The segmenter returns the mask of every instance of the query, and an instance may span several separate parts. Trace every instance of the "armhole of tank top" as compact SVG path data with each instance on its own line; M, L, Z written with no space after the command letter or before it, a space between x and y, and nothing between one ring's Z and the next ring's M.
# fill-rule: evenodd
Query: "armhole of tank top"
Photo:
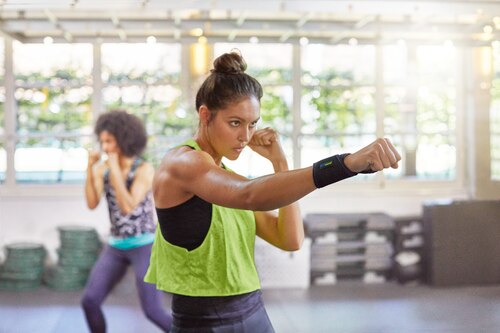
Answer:
M139 157L135 159L131 167L131 170L128 172L126 182L128 186L129 181L130 183L130 185L128 187L129 191L133 183L134 182L137 170L145 161L141 158L140 159Z

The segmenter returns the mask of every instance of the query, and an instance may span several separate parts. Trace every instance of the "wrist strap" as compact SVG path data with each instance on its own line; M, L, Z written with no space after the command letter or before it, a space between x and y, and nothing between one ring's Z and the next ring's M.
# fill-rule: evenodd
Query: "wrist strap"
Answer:
M319 161L313 164L313 177L314 183L317 188L321 188L328 185L342 180L357 175L357 173L351 171L345 166L344 161L345 157L350 154L346 153L347 154L334 155L325 159Z

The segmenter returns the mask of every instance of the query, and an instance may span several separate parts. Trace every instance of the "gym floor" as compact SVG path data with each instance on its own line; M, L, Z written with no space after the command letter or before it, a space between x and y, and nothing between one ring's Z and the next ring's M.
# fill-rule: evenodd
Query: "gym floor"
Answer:
M312 332L369 333L500 333L500 285L467 287L437 288L424 285L402 286L393 282L378 284L366 284L356 281L344 281L332 286L314 286L306 290L290 289L268 289L263 291L266 308L277 333ZM35 292L12 292L0 291L0 333L70 333L88 332L79 303L82 291L58 292L42 287ZM132 281L119 284L106 301L104 307L109 332L127 333L146 332L161 332L142 315ZM165 294L165 305L169 305L170 297Z

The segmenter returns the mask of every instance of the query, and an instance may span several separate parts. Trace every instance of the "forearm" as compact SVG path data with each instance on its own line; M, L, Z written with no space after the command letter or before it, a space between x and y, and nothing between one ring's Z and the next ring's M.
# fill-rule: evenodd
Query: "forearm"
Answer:
M98 204L100 200L97 191L95 187L95 183L93 169L90 165L87 169L87 175L85 183L85 196L87 205L90 209L94 209Z
M304 229L298 202L294 202L279 209L279 212L277 226L279 237L281 241L282 248L292 251L297 250L301 247L304 237ZM286 162L282 163L276 163L273 165L276 173L286 171L288 171L288 166Z
M110 181L112 186L115 191L116 200L121 212L125 214L128 214L134 209L135 205L133 198L129 191L128 191L124 182L119 172L120 171L110 170Z
M285 249L289 251L294 251L300 249L304 238L304 229L301 215L299 205L297 202L294 203L279 209L279 213L277 225L278 231L279 236L281 244L281 248Z
M261 177L250 181L243 184L244 189L241 193L245 202L243 208L258 211L268 211L284 207L290 205L316 189L312 176L312 167L276 173L272 175Z

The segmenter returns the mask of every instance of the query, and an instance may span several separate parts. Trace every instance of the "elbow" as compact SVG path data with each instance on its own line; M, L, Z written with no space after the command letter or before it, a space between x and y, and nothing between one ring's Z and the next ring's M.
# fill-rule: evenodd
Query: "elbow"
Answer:
M88 202L87 200L87 207L92 210L96 208L98 204L99 203L92 202Z
M301 246L301 244L292 244L285 246L282 250L290 252L294 252L300 250Z
M126 216L130 214L134 211L134 207L129 206L131 205L125 204L121 205L119 202L118 205L120 211L123 216Z
M290 240L284 245L283 250L291 252L300 250L302 246L304 239L303 235L302 237L298 237L292 240Z

